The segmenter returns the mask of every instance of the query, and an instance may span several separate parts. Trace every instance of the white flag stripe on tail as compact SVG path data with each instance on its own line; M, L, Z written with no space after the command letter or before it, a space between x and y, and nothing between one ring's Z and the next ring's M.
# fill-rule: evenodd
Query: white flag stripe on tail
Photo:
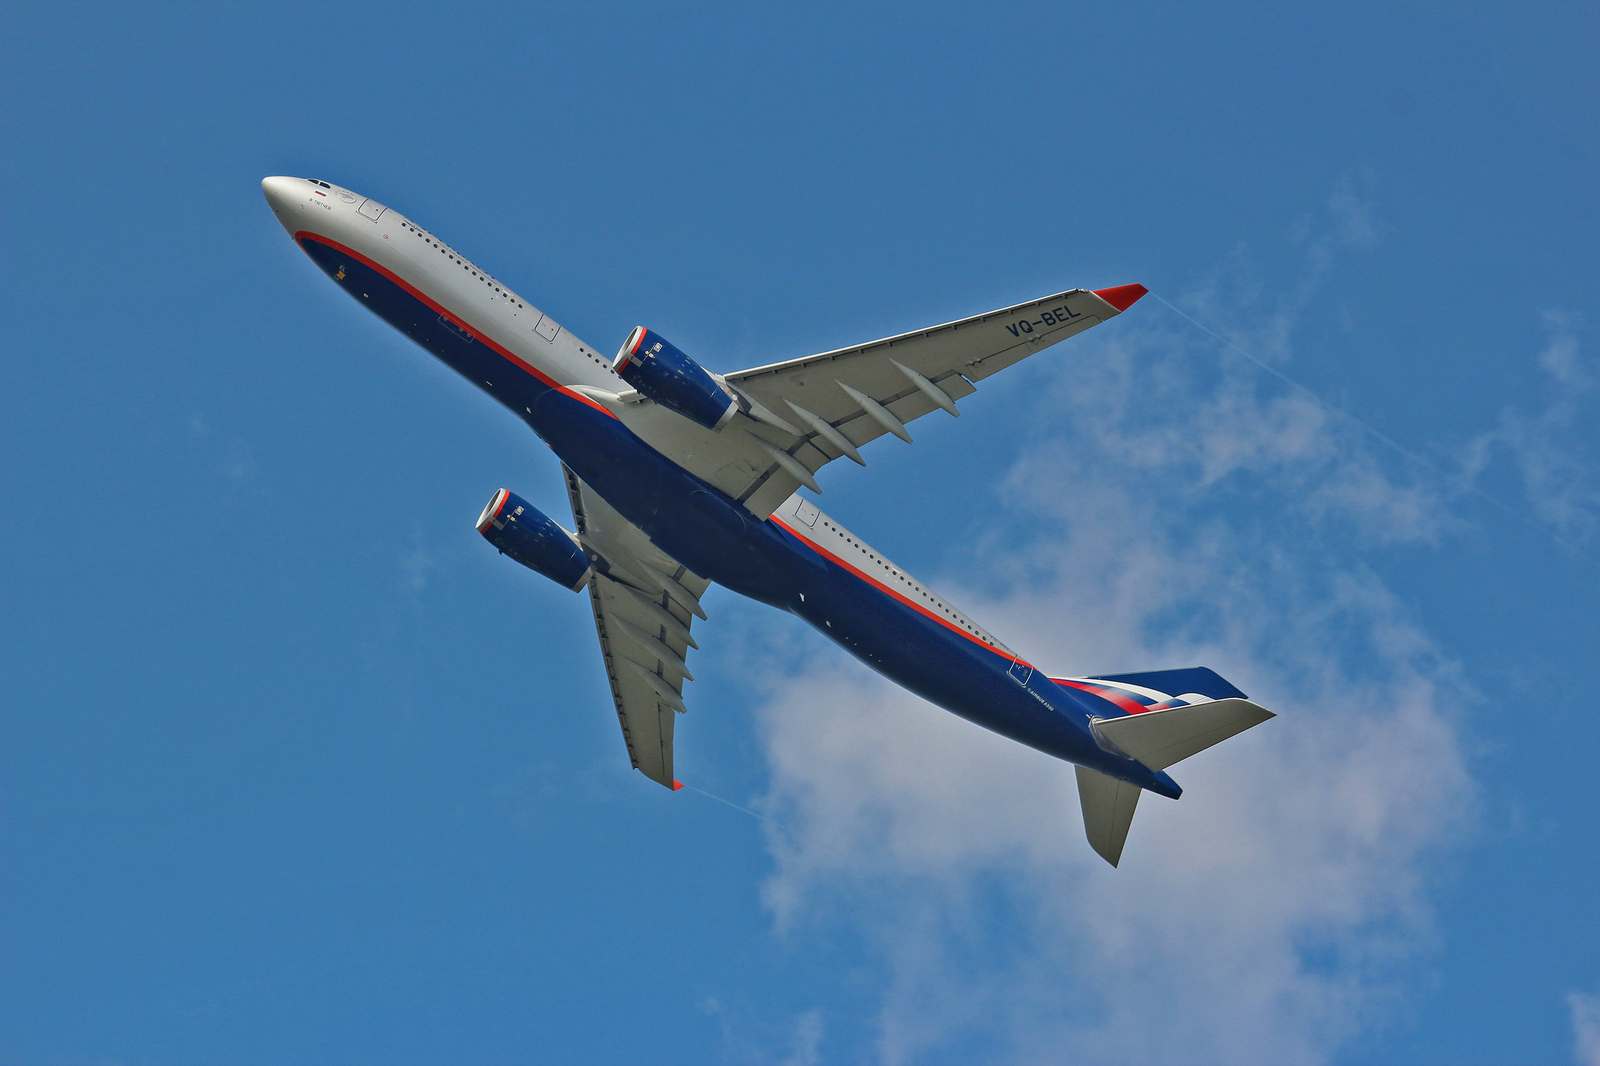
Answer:
M1093 685L1116 689L1138 695L1156 702L1163 702L1173 698L1167 694L1145 687L1119 681L1109 681L1102 679L1086 677L1064 679L1064 680L1079 681ZM1199 697L1205 699L1209 697Z

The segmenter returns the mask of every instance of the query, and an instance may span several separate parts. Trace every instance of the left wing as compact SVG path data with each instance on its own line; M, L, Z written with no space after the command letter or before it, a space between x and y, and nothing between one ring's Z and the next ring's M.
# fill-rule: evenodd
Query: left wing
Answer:
M658 783L674 789L673 750L675 714L686 711L682 683L693 680L685 661L688 650L698 646L689 631L694 616L705 617L698 601L709 584L654 546L643 532L626 520L569 469L563 467L579 539L596 563L588 588L604 662L623 735L633 766Z
M911 441L906 424L938 408L958 417L955 402L977 391L972 384L1119 313L1147 292L1143 286L1132 285L1094 291L1072 290L973 317L859 345L726 375L723 380L737 394L748 417L740 426L757 439L766 462L758 462L741 485L721 485L763 519L801 484L820 492L812 474L841 455L863 464L858 447L888 432Z

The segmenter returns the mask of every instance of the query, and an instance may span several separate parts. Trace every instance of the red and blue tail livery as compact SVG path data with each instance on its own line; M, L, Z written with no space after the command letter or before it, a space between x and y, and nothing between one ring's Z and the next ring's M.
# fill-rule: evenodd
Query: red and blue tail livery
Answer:
M1116 866L1141 792L1177 799L1182 793L1167 767L1272 716L1215 673L1202 667L1088 677L1051 677L829 516L798 489L820 493L819 471L840 457L865 466L864 448L886 434L911 443L910 422L939 411L954 417L986 378L1125 311L1147 292L1139 285L1069 290L913 332L722 374L646 327L635 328L614 355L605 355L427 229L381 203L320 179L270 177L262 185L271 210L301 249L332 282L523 421L559 457L573 516L570 530L506 489L496 491L477 521L478 531L503 555L589 598L615 710L633 767L663 786L674 789L673 744L677 716L687 711L695 621L706 617L700 601L712 582L800 617L865 664L930 702L1046 754L1076 764L1085 829L1093 849Z

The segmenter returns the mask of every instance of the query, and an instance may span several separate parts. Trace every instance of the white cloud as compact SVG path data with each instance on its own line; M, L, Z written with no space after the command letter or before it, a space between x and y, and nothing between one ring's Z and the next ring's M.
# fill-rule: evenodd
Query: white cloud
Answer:
M1500 455L1509 459L1519 475L1526 498L1535 515L1569 546L1591 543L1600 532L1600 457L1593 454L1592 433L1587 432L1594 422L1599 380L1581 351L1576 317L1557 311L1547 311L1543 317L1549 340L1537 360L1546 377L1543 409L1530 412L1521 405L1508 405L1501 412L1498 426L1474 438L1466 448L1465 467L1469 478L1479 479Z
M764 895L784 936L841 932L861 938L878 968L875 1058L888 1064L957 1057L1014 1062L1319 1062L1374 1021L1431 939L1425 871L1461 824L1472 790L1450 718L1471 693L1355 549L1369 540L1434 540L1452 521L1433 493L1392 473L1356 432L1312 402L1189 349L1180 337L1153 329L1109 344L1086 335L1072 354L1072 371L1019 422L1042 427L1010 474L983 551L974 550L969 572L1002 577L1006 591L989 598L946 590L1023 654L1060 675L1210 665L1282 716L1174 769L1187 794L1178 804L1149 796L1141 805L1120 869L1107 868L1084 842L1071 768L924 704L836 652L812 652L771 693L761 717L771 769L769 840L776 864Z
M1078 1049L1096 1062L1317 1061L1355 1027L1427 927L1420 862L1445 836L1468 793L1461 759L1442 704L1458 693L1422 638L1374 578L1349 571L1309 577L1280 555L1258 565L1227 563L1237 543L1224 531L1177 552L1115 519L1034 549L1034 562L1056 568L1046 583L984 606L979 617L1004 617L1005 634L1031 634L1026 653L1065 672L1211 663L1284 716L1176 770L1188 792L1178 804L1146 799L1119 870L1103 866L1084 844L1070 768L936 710L835 656L820 655L773 699L763 714L774 778L768 804L784 829L770 837L778 865L766 895L782 928L843 922L866 936L884 965L880 1058L897 1063L977 1031L989 1033L1017 1061L1055 1061L1063 1048ZM1169 593L1211 605L1191 619L1166 621Z
M1118 464L1114 484L1121 488L1147 479L1146 492L1178 496L1181 507L1218 492L1284 495L1295 518L1339 525L1379 541L1432 540L1460 524L1450 516L1438 492L1410 475L1422 473L1414 467L1396 469L1391 454L1373 447L1361 424L1335 414L1307 392L1286 388L1256 372L1216 374L1209 355L1197 353L1181 336L1154 325L1117 341L1096 343L1092 332L1075 356L1071 375L1062 375L1039 417L1062 426L1070 419L1071 433L1030 445L1030 451L1055 448L1080 453L1086 444L1101 453L1096 462ZM1020 473L1033 478L1044 465L1036 459ZM1058 469L1068 456L1052 455L1047 465Z
M1574 1037L1575 1059L1578 1066L1600 1066L1600 996L1573 992L1566 997L1571 1014Z

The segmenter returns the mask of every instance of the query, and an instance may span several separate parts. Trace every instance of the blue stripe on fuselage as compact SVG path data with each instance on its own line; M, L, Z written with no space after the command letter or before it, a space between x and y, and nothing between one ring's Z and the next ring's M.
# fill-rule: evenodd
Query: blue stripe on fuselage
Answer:
M1013 659L936 621L774 520L760 521L721 491L650 447L616 418L560 387L460 325L462 320L354 252L306 234L299 243L316 264L353 297L526 421L573 471L668 554L700 576L801 617L854 656L914 693L983 727L1057 757L1079 763L1175 798L1181 792L1168 776L1100 749L1087 728L1088 715L1108 713L1091 697L1057 685L1038 671L1013 670Z
M299 235L299 244L316 265L360 303L526 421L528 413L542 395L554 386L518 364L513 357L473 334L460 317L426 299L359 254L314 235Z

